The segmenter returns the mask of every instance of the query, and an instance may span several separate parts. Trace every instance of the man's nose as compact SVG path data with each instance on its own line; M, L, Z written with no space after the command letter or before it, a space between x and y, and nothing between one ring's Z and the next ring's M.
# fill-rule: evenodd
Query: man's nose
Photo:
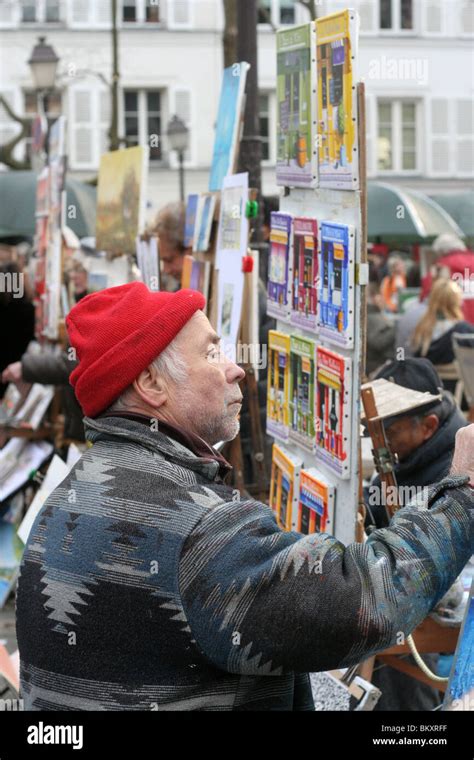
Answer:
M240 382L245 376L245 370L240 367L232 361L230 359L226 368L226 378L228 383Z

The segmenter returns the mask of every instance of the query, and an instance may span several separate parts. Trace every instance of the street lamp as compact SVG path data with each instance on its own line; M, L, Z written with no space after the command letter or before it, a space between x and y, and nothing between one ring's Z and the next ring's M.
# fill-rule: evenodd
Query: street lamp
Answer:
M36 90L43 92L54 88L57 67L59 59L52 46L48 45L45 37L39 37L28 62L30 67Z
M31 161L33 169L40 171L44 164L44 148L47 152L47 140L48 130L46 96L47 92L54 89L59 58L53 48L46 43L46 37L40 36L34 48L28 61L37 96L37 106L38 114L33 124L33 137Z
M189 131L185 124L178 116L174 115L168 124L167 133L170 149L177 151L179 160L180 194L181 201L184 201L185 197L184 178L184 154L188 147L189 143Z

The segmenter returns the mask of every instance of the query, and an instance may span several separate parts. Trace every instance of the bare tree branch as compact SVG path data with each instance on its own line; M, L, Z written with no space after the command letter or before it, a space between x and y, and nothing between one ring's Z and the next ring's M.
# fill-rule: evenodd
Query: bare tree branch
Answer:
M20 161L14 158L13 153L16 146L24 139L29 136L31 128L31 120L26 118L19 117L12 109L4 96L0 95L0 105L3 107L10 118L21 125L21 131L6 143L0 146L0 162L14 170L26 170L31 168L29 161Z

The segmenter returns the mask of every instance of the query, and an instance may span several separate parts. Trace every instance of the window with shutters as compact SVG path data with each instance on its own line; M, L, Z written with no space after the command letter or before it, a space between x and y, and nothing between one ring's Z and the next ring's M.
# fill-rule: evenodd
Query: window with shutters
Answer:
M159 23L162 21L161 12L161 0L145 0L145 21L148 23Z
M191 167L195 166L196 144L197 136L194 121L194 108L193 93L189 88L183 87L175 87L169 92L168 101L169 106L166 110L166 118L163 123L164 135L164 153L163 158L167 160L171 168L178 168L178 153L169 149L168 140L166 133L170 119L176 115L184 122L189 131L188 148L184 154L184 160L185 166Z
M386 100L378 99L377 104L377 168L379 173L419 173L419 156L420 152L418 142L419 105L416 101L406 100Z
M70 159L71 169L81 170L98 169L101 154L109 150L108 132L110 128L110 92L101 88L96 88L77 86L69 89L69 107Z
M361 34L375 34L377 30L378 24L377 12L378 10L378 0L360 0L357 8L360 18L360 28Z
M126 23L135 22L137 21L137 4L136 0L122 0L122 21Z
M450 114L450 104L449 100L442 98L433 98L430 104L431 126L431 143L430 147L431 153L431 174L440 175L449 175L451 171L451 148L452 144Z
M192 11L195 4L192 0L169 0L168 5L168 24L170 28L183 29L188 29L192 27Z
M62 114L62 96L60 90L55 90L51 92L45 93L43 101L46 115L49 127ZM37 92L33 90L25 90L23 93L24 105L23 112L25 116L30 118L32 123L38 112L38 107ZM31 145L32 139L30 135L24 142L24 157L29 160L31 157Z
M161 23L161 7L163 0L121 0L121 19L122 23L127 24L131 23L134 24L157 23Z
M462 177L474 177L474 105L471 99L466 98L460 99L436 98L431 99L430 108L429 153L430 164L429 169L429 176Z
M170 116L177 115L185 124L189 131L189 146L184 155L185 164L192 165L194 151L193 148L193 143L195 136L193 128L192 115L192 98L191 91L186 88L177 88L172 91ZM177 167L177 155L175 151L171 151L169 158L171 167Z
M444 12L446 5L444 0L423 0L422 7L423 32L425 36L439 35L445 34L446 26L444 16Z
M125 90L123 94L124 134L127 140L127 146L131 147L135 145L149 145L150 154L150 161L159 161L163 160L162 145L162 127L163 123L162 112L162 93L158 90L149 91Z
M472 176L474 173L474 104L471 99L458 99L456 102L456 135L455 166L455 174L463 176Z
M86 29L89 28L109 28L111 25L111 0L68 0L68 22L71 27ZM120 23L120 4L121 0L118 0L118 19Z
M404 32L413 32L415 28L415 5L413 0L379 0L379 28L383 31L399 33Z
M17 0L3 0L0 4L0 28L7 28L17 26L19 22L20 10Z
M20 5L20 17L21 23L43 23L47 24L51 23L55 24L61 22L61 4L60 0L21 0Z
M462 0L459 15L459 30L460 36L467 36L472 37L474 34L474 4L473 0Z
M276 26L289 25L295 24L296 20L296 12L294 0L259 0L258 7L258 24L272 24Z

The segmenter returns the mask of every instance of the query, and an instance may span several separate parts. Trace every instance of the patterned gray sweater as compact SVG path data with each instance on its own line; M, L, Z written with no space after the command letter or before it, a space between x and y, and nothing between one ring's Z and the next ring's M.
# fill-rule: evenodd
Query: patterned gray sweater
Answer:
M202 459L174 440L136 421L111 417L85 421L87 436L94 443L45 503L32 528L21 566L17 597L17 630L21 664L21 693L27 710L313 710L308 672L351 665L393 644L399 632L410 633L447 590L474 551L473 493L463 478L448 478L431 489L427 503L401 509L387 528L373 532L366 543L346 547L327 534L304 536L280 531L269 507L252 500L242 499L218 478L218 462Z

